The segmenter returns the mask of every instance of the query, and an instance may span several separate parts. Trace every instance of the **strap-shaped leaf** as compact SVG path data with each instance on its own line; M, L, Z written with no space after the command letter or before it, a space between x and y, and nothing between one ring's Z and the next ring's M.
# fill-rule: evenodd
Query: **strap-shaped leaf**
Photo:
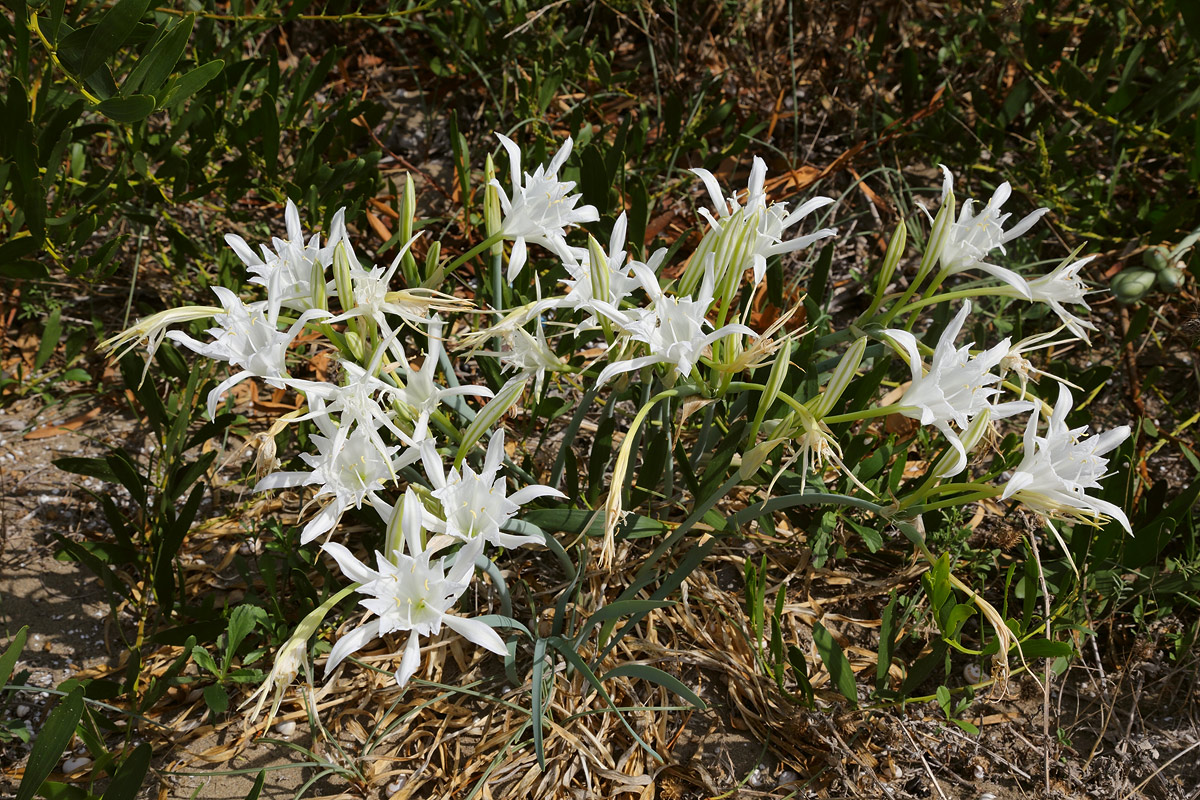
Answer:
M155 109L155 101L152 96L144 94L139 94L126 97L112 97L101 102L95 109L113 121L126 124L140 121L150 115Z
M152 751L148 743L139 744L124 762L120 765L103 795L101 800L134 800L145 780L149 768Z
M222 71L224 66L224 61L220 59L215 59L196 68L183 75L171 80L161 91L156 93L159 108L163 108L183 101L202 88Z
M32 800L45 780L51 773L71 740L84 709L83 687L78 686L51 711L33 746L15 800Z
M641 679L662 686L685 700L701 710L705 710L707 706L695 693L675 677L661 670L651 666L642 664L623 664L607 672L601 680L607 680L621 676Z
M830 633L820 622L814 622L812 633L813 642L830 675L832 682L840 692L856 708L858 703L855 676L850 664L843 650Z
M28 632L27 624L20 629L0 659L0 686L7 684L26 641Z

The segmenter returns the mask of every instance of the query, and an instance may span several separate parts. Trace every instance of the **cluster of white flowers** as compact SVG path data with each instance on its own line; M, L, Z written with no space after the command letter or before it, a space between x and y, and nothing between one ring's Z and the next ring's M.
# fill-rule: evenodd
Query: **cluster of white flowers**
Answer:
M249 304L225 288L213 289L221 306L162 312L105 343L111 351L146 340L152 353L165 336L207 358L229 363L234 372L207 397L210 416L233 385L250 377L304 395L314 451L299 456L308 469L261 476L256 491L311 486L320 509L303 528L301 542L317 541L361 594L372 619L339 638L326 665L327 672L380 635L409 631L396 679L403 686L419 668L420 637L436 635L444 624L488 651L504 654L506 645L488 625L453 613L487 547L511 548L542 543L542 537L505 530L522 505L543 497L563 498L557 488L533 484L508 494L503 429L493 430L478 473L462 456L447 470L438 443L458 445L463 436L444 404L453 397L494 398L484 386L458 386L442 339L447 326L439 314L461 311L471 304L431 289L392 286L411 240L389 267L363 268L349 240L343 210L337 213L323 247L317 234L305 241L297 208L289 201L285 214L287 236L261 248L261 257L239 236L226 239L267 296ZM537 244L558 259L564 272L562 293L538 299L505 314L496 325L463 338L478 354L495 357L517 376L495 396L485 421L495 425L531 377L539 388L547 373L589 372L597 387L638 370L656 370L663 384L689 380L703 395L726 390L730 374L768 363L778 327L756 332L748 324L750 299L764 281L769 258L800 250L836 234L830 227L785 240L785 232L834 200L818 196L794 209L766 201L766 163L755 157L744 202L724 196L713 174L695 169L715 207L699 211L706 234L675 282L665 279L667 249L657 250L644 262L631 258L626 214L615 220L607 250L591 237L585 249L568 244L569 229L600 218L559 175L573 147L569 138L549 164L523 174L518 145L499 135L512 171L508 192L495 179L489 183L489 246L512 242L505 275L512 283L529 263L528 244ZM1045 335L976 352L956 343L972 310L965 301L934 347L928 367L912 325L882 331L911 369L911 382L893 410L939 430L951 448L930 474L937 479L960 474L991 421L1030 411L1024 460L996 496L1020 501L1044 515L1097 524L1109 517L1130 528L1121 508L1086 495L1104 475L1107 454L1129 434L1125 427L1085 440L1083 428L1067 429L1072 394L1062 387L1045 435L1038 435L1041 402L1025 399L1025 383L1039 373L1021 354L1046 345ZM1032 281L985 260L1035 223L1046 210L1038 209L1005 232L1001 207L1012 192L1004 183L977 215L969 199L955 222L947 216L929 263L941 264L933 291L948 276L977 268L1003 283L991 292L1049 305L1075 337L1095 327L1065 307L1086 304L1078 259ZM754 451L758 462L781 441L797 446L804 473L828 461L839 467L861 491L869 491L843 461L826 419L853 378L866 350L865 332L857 337L819 395L804 402L788 397L794 412L785 420L755 420L771 437ZM336 383L291 377L287 351L305 329L316 331L341 362ZM379 516L388 536L371 569L354 555L352 544L334 541L343 514L366 506ZM205 342L166 327L206 316L216 321ZM412 368L403 341L407 330L428 342L420 368ZM563 358L546 328L574 336L572 355ZM1008 371L1021 377L1021 399L1002 401ZM583 367L572 364L574 354L586 349L595 361ZM942 202L953 208L951 177L947 169ZM777 395L787 357L770 379ZM499 342L497 351L481 351L484 342Z

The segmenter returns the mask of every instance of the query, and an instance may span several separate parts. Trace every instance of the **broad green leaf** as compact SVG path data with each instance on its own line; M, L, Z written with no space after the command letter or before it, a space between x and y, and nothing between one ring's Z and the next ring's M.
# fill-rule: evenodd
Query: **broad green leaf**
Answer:
M155 110L155 101L152 96L144 94L138 94L125 97L112 97L100 103L95 109L117 123L132 123L140 121L148 116Z
M39 371L49 359L57 345L61 334L61 308L56 308L50 314L45 323L42 339L35 358L34 369Z
M856 708L858 703L855 676L850 664L843 650L828 630L819 621L814 623L812 631L813 642L830 675L832 683L847 700Z
M149 0L121 0L107 10L93 30L85 48L80 62L79 71L80 76L87 76L96 70L118 51L133 32L150 4Z
M97 478L105 482L120 483L119 479L105 459L97 458L65 457L51 462L58 468L67 472Z
M16 800L32 800L43 783L54 769L69 744L84 711L83 688L77 686L52 710L32 747L24 773L16 795Z
M182 55L185 49L193 27L195 15L189 14L181 19L162 36L153 46L148 53L144 54L122 85L122 92L128 94L141 90L147 93L154 93L167 81Z
M1070 642L1049 640L1044 638L1031 638L1020 643L1020 652L1026 659L1069 657L1074 653L1074 649Z
M224 714L229 709L229 698L225 689L220 684L213 684L206 687L203 691L203 696L206 704L214 717Z
M183 101L202 88L220 73L224 67L224 60L217 59L208 62L198 67L181 76L172 79L163 89L156 93L158 100L158 108L164 108Z
M227 663L245 638L254 628L258 623L266 618L266 611L257 605L243 604L236 607L230 617L227 633L226 649L227 653Z

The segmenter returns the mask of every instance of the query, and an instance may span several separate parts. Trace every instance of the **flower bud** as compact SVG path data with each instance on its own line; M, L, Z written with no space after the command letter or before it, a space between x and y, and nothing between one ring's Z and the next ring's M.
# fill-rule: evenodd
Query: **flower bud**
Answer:
M333 260L333 271L335 286L341 306L343 312L347 312L355 308L355 303L351 270L350 257L344 242L338 242L334 249Z

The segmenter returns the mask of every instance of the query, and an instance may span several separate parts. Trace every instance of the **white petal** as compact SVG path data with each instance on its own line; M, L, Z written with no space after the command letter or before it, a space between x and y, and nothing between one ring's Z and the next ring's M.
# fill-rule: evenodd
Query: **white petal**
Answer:
M380 623L379 619L374 619L361 626L355 628L345 634L333 645L325 665L325 672L327 676L349 655L359 650L372 640L379 636Z
M343 574L353 582L365 584L379 579L379 573L367 567L352 554L344 545L334 542L326 542L321 549L333 557Z
M398 686L404 687L420 666L420 647L419 636L415 632L410 634L401 663L395 675Z
M508 656L507 648L502 638L488 625L477 620L448 615L444 619L445 624L473 643L501 656Z
M511 283L523 267L527 259L527 249L526 242L524 237L517 237L514 241L512 246L507 273L507 280Z

